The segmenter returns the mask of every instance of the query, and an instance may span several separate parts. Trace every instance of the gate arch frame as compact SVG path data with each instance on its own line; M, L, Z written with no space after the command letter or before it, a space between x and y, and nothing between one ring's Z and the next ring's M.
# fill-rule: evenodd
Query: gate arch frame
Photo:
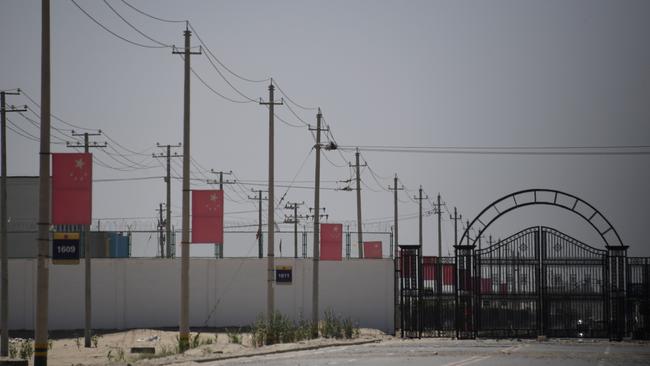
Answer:
M560 191L551 189L542 189L536 188L517 191L502 197L494 201L486 207L475 217L464 231L460 239L458 244L462 244L466 240L468 245L476 245L476 243L490 225L504 215L514 210L528 206L537 205L555 206L573 212L589 223L592 227L601 237L607 247L619 246L625 247L618 233L607 218L597 209L589 203L574 195ZM538 193L550 193L554 195L553 201L538 201ZM497 213L497 215L489 219L487 224L480 219L493 208ZM478 235L470 242L471 239L469 234L476 224L483 225L478 231ZM533 201L523 202L517 201L517 197L527 194L533 194ZM601 218L607 226L602 231L592 220L598 217ZM591 210L589 217L576 209L580 203ZM503 210L499 210L498 204L512 200L514 205ZM558 203L558 199L563 197L571 199L574 203L570 206ZM614 235L617 243L613 243L605 236L611 231Z

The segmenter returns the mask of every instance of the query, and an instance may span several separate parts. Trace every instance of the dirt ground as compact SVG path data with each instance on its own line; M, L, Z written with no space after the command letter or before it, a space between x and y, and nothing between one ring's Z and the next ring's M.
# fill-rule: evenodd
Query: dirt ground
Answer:
M104 365L108 364L117 365L164 365L168 364L189 365L196 359L242 355L333 344L341 344L366 340L383 339L392 338L380 331L372 329L360 329L359 337L351 340L338 340L322 338L294 343L279 344L261 347L253 347L249 333L235 331L231 334L236 334L240 337L241 343L235 343L225 330L207 330L199 333L197 341L199 346L191 349L180 355L176 352L178 330L137 329L125 331L102 333L93 338L92 347L85 349L83 334L64 334L52 337L51 348L48 353L48 365ZM131 352L132 347L155 347L155 354L140 354ZM12 342L19 348L22 340L18 338L12 338ZM194 339L197 333L193 332L190 339ZM33 360L29 359L30 366Z

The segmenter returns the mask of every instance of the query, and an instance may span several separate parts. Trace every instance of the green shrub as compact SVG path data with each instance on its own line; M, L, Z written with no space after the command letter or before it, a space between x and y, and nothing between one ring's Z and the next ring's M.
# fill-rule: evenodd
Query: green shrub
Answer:
M276 311L269 320L264 315L260 315L251 328L252 338L252 342L254 346L270 345L278 343L289 343L312 338L312 323L301 319L298 324Z
M10 342L8 352L9 350L9 357L13 359L15 359L18 354L18 350L17 346L15 342Z
M230 343L237 344L241 344L242 342L242 337L240 333L240 329L236 330L234 330L226 329L227 335L229 342Z
M339 339L343 338L350 339L358 336L359 332L358 327L356 327L350 318L340 318L332 309L327 309L323 320L321 323L321 335L326 338L334 338Z
M33 355L34 349L31 341L26 339L21 342L21 346L19 352L19 357L24 360L30 360Z

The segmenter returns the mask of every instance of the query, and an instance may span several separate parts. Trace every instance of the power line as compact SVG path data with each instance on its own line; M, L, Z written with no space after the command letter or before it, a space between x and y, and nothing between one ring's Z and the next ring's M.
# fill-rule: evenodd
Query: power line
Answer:
M104 4L114 13L125 23L139 34L153 42L158 44L164 47L172 47L172 45L163 43L149 36L140 30L128 21L118 12L109 4L107 0L103 0Z
M285 104L285 105L292 114L301 122L308 127L310 126L308 123L299 116L296 113L290 106L290 104Z
M157 17L143 11L135 7L124 0L121 0L123 3L132 9L139 13L148 17L162 22L173 23L184 23L187 21L183 20L170 20Z
M189 26L192 30L196 36L199 41L208 52L217 62L220 65L231 74L236 77L240 79L248 82L257 83L262 83L270 81L270 78L262 79L250 79L242 76L236 73L229 68L222 62L214 54L207 45L201 38L195 28L189 22ZM283 94L285 93L281 91Z
M209 58L208 54L204 54L213 68L226 83L238 94L251 102L255 102L257 101L249 97L242 92L233 85L223 74L214 63L210 57Z
M284 96L289 102L300 108L304 110L309 110L313 111L318 110L318 107L309 107L301 106L303 105L297 103L286 94L281 88L278 84L274 79L274 83L275 85L278 89Z
M124 41L133 45L145 48L157 48L155 49L164 48L168 48L168 46L152 45L148 45L133 41L119 35L108 28L92 16L85 10L74 0L70 0L73 4L89 18L95 23L103 29L112 35Z
M553 147L544 146L540 147L467 147L453 146L449 147L423 146L418 147L414 146L362 146L358 149L368 152L416 153L435 154L455 154L478 155L549 155L547 156L557 155L650 155L650 151L641 149L650 149L650 145L623 145L619 146L575 146ZM350 146L339 146L339 149L346 151L351 151L357 148Z
M233 99L226 96L222 94L217 91L212 87L192 68L190 68L191 71L196 78L207 88L212 92L218 96L228 101L235 103L243 104L246 103L251 103L251 101L249 100L242 101Z

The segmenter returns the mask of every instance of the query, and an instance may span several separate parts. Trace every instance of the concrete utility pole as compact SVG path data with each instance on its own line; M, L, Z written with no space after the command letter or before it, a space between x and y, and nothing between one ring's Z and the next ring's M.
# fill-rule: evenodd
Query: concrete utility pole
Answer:
M285 209L293 210L294 212L292 217L285 218L285 223L294 223L294 258L298 258L298 232L297 230L300 217L297 213L298 207L304 204L304 202L289 202L285 205Z
M350 167L354 167L356 170L356 182L357 204L357 230L358 248L359 258L363 258L363 232L362 223L361 200L360 167L368 165L366 163L360 166L360 153L358 147L355 154L356 162L353 166L350 162Z
M189 180L190 176L190 57L194 54L201 54L200 50L196 52L192 52L190 39L191 33L188 28L188 23L186 23L186 29L184 32L184 49L178 52L174 46L172 53L183 55L184 63L184 102L183 125L183 172L182 195L182 228L181 251L181 283L179 329L179 352L185 352L189 347L189 269L190 239L189 234L190 184Z
M394 305L397 307L399 303L399 290L398 286L399 278L399 268L398 264L399 256L398 242L399 244L398 235L398 190L404 190L404 187L398 187L398 177L395 173L393 187L389 186L388 189L393 190L394 194L394 224L393 228L394 254ZM399 322L399 315L396 310L394 313L394 333L396 334L397 325Z
M321 138L320 134L321 130L321 124L322 114L319 107L317 115L316 136L316 141L315 148L316 152L315 171L314 212L314 221L313 260L312 299L312 338L318 338L319 309L319 254L320 236L319 224L320 196L320 164L321 142Z
M159 233L159 238L160 254L161 258L165 258L165 237L164 235L165 221L163 218L163 203L159 203L159 209L155 210L159 212L159 219L157 227L158 227Z
M213 169L211 169L211 173L220 175L218 182L214 180L208 180L206 184L219 184L219 189L223 191L223 184L234 184L237 182L228 180L224 181L223 176L224 174L228 175L232 175L232 171L227 172L221 171L216 171ZM214 247L215 251L215 258L223 258L224 243L215 243Z
M275 232L274 211L274 125L274 105L283 105L283 101L275 102L274 97L274 90L273 79L268 87L269 93L269 102L264 102L260 101L260 105L268 105L269 111L269 153L268 198L269 199L267 225L268 225L267 264L267 316L270 321L274 311L274 290L273 286L274 262L274 236Z
M422 221L422 201L428 199L428 195L425 197L423 197L423 190L421 185L419 188L419 196L415 196L413 197L414 199L419 201L419 239L418 243L420 247L420 252L422 252L423 239L422 228L423 230Z
M34 357L34 366L47 366L48 340L48 311L49 289L49 255L50 197L50 96L50 0L42 0L42 24L41 29L42 33L41 66L41 120L39 166L39 208L37 245L38 245L37 276L36 311Z
M457 209L458 208L454 207L454 214L452 217L450 214L450 220L451 218L454 222L454 244L457 245L458 245L458 221L461 220L462 220L462 215L458 215L457 213Z
M83 231L84 253L85 275L85 317L84 340L84 345L87 349L91 347L91 335L92 312L91 289L91 256L90 241L88 237L89 225L83 225ZM84 136L84 144L74 144L66 143L66 146L70 148L79 148L83 147L85 153L88 153L90 147L97 148L102 148L108 146L105 142L101 144L93 141L92 146L89 141L89 136L101 136L101 130L97 133L90 133L86 132L82 133L75 133L73 129L72 136L80 137Z
M436 213L438 217L438 257L441 258L442 256L442 236L441 217L442 213L441 206L441 197L439 193L438 192L437 199L436 210L435 214Z
M1 190L0 197L1 203L0 214L2 221L0 224L0 250L2 270L1 279L2 292L1 299L2 312L0 318L0 326L2 330L0 345L0 355L4 357L8 357L8 346L9 342L8 327L8 252L7 229L7 181L6 183L7 173L6 130L6 112L22 112L27 111L26 105L18 109L13 106L7 109L6 102L6 95L20 95L20 88L16 92L8 91L0 91L0 95L1 145Z
M387 188L394 192L394 227L393 225L394 231L394 258L398 258L398 242L399 244L398 235L398 191L404 190L404 186L398 187L398 177L395 173L394 180L394 185Z
M268 200L268 197L262 197L262 192L267 192L262 190L253 190L252 188L252 192L257 192L259 196L255 197L250 196L247 198L254 200L258 200L259 213L258 216L258 232L257 236L258 242L258 258L263 258L263 244L262 221L262 200Z
M167 258L172 258L173 256L171 252L171 200L171 157L182 157L182 155L178 155L175 151L172 156L171 151L172 148L179 148L182 146L179 142L177 145L162 145L157 142L157 146L166 148L166 154L161 153L157 154L153 154L153 158L166 158L166 175L165 179L166 185L166 217L165 221L166 237L166 252L164 256Z

